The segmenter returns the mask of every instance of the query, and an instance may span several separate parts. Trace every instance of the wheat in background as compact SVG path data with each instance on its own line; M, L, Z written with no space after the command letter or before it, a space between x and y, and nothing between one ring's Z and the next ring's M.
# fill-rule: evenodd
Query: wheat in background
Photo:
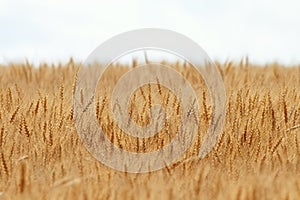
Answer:
M208 92L201 77L196 76L192 68L176 63L169 63L195 86L195 90L199 98L200 128L198 135L192 146L178 162L161 170L145 174L133 174L117 172L103 165L93 158L82 144L73 124L72 97L76 75L79 65L71 61L67 64L52 67L45 64L36 69L28 63L22 64L13 64L0 68L0 198L13 199L170 199L300 199L300 145L300 67L285 67L275 64L259 67L247 62L218 64L226 88L227 98L226 122L216 147L201 161L197 157L211 114L211 107ZM149 124L149 108L155 103L162 103L171 117L166 123L164 130L151 139L142 140L126 136L117 126L108 108L111 92L118 79L129 70L129 66L116 65L107 70L102 83L107 85L106 90L99 89L97 94L95 112L103 129L112 143L127 150L141 152L153 151L170 142L177 128L176 121L180 120L179 104L173 94L159 84L148 84L136 91L131 100L128 110L134 120L141 125Z

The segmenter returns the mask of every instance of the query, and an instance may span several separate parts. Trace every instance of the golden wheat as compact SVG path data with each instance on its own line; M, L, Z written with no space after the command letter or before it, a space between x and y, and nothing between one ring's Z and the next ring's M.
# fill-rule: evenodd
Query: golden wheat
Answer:
M28 63L0 66L0 198L9 199L300 199L300 89L300 66L282 66L276 63L260 66L253 65L247 60L239 63L229 62L223 64L217 63L226 88L227 98L226 120L219 140L212 152L200 161L197 156L211 116L211 107L207 90L203 80L188 64L171 63L193 86L199 98L199 125L198 136L191 147L178 162L161 170L144 174L134 174L117 172L103 165L92 157L82 143L76 131L73 121L72 96L75 88L76 74L80 66L72 61L64 65L52 66L43 64L37 68ZM124 134L118 127L108 106L111 99L111 92L119 78L130 69L119 64L106 70L97 90L95 111L101 127L115 145L128 151L143 152L154 151L171 142L177 129L180 118L180 105L174 95L157 80L157 84L146 84L134 93L129 104L128 113L137 123L144 126L150 123L150 108L157 103L161 103L171 117L166 120L165 127L153 137L141 140ZM139 64L134 60L132 66L135 67ZM101 84L106 84L105 88L100 88ZM119 109L117 104L113 109Z

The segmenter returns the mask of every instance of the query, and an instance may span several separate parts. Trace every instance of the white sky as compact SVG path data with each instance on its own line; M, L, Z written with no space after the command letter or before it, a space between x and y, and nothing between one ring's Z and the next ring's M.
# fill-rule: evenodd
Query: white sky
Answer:
M94 1L90 0L81 1L69 0L54 0L50 1L32 0L0 0L0 62L22 61L26 58L31 62L37 63L41 61L51 62L66 61L71 55L77 60L82 61L99 45L107 39L117 34L134 29L150 27L170 29L186 35L203 47L211 58L223 61L227 59L239 59L244 56L248 55L251 61L260 63L276 61L288 64L293 63L300 63L300 0L273 1L269 0L251 0L247 1L237 0L187 0L183 1L175 0L170 1L154 0L150 1L134 0L121 1L113 0L98 0Z

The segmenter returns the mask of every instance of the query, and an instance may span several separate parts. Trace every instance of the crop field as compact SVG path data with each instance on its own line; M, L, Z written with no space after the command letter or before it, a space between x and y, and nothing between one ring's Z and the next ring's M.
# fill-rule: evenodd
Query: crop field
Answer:
M214 149L203 159L198 158L198 154L210 120L212 110L209 93L201 76L196 75L193 68L179 63L169 63L191 83L198 98L199 110L199 128L197 136L190 147L181 158L171 165L157 171L146 173L129 173L116 171L106 166L94 158L83 145L74 125L73 98L76 76L81 64L71 60L66 64L42 64L38 67L27 63L0 65L0 199L155 199L246 199L300 199L300 66L285 66L275 63L258 66L244 60L237 62L215 63L220 71L226 90L226 116L222 132ZM157 84L147 84L135 91L128 107L128 113L137 124L144 126L150 123L151 119L149 114L151 106L156 103L162 104L169 116L162 131L150 138L141 140L127 135L119 129L108 106L111 99L112 90L120 77L132 67L116 64L107 69L97 87L95 98L95 112L100 126L112 143L119 148L140 153L154 151L171 142L178 127L181 113L179 101L168 89Z

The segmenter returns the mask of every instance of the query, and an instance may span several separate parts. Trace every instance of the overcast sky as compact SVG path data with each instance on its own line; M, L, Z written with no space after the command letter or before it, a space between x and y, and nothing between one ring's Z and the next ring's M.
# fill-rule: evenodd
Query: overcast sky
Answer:
M211 58L223 61L227 59L238 59L244 56L248 55L251 61L260 63L276 61L287 63L300 63L300 0L273 1L269 0L253 0L249 1L235 0L188 0L182 1L174 0L170 1L154 0L149 1L133 0L122 1L112 0L83 1L65 0L53 0L49 1L33 0L0 0L0 62L21 61L26 58L31 62L44 61L48 62L65 61L71 56L80 61L84 60L95 48L107 39L117 34L134 29L151 27L168 29L176 31L185 35L197 42L208 54Z

